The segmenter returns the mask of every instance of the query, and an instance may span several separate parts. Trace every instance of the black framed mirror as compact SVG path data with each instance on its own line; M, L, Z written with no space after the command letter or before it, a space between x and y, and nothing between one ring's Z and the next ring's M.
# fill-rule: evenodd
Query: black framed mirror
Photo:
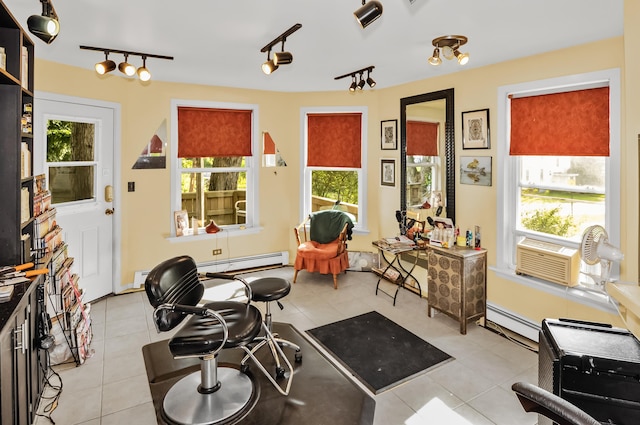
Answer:
M436 204L428 210L428 215L437 215L437 202L441 202L442 208L441 214L455 222L455 136L454 113L454 88L421 94L400 99L401 144L400 149L400 215L401 231L404 235L408 210L420 210L430 206L435 199ZM417 124L430 124L435 130L426 129L426 132L436 131L436 156L431 157L429 153L420 151L418 155L412 151L415 141L409 140L410 151L407 155L407 131L423 133L425 130L412 130Z

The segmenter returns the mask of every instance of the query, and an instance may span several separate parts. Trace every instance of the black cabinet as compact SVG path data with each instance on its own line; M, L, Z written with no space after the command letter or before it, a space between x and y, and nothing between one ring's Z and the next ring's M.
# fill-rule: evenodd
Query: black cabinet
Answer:
M44 383L43 365L44 355L38 347L38 341L40 337L40 320L42 316L43 304L38 294L42 290L44 278L40 277L28 284L16 285L12 299L5 303L0 304L0 377L0 418L2 424L20 425L33 423Z

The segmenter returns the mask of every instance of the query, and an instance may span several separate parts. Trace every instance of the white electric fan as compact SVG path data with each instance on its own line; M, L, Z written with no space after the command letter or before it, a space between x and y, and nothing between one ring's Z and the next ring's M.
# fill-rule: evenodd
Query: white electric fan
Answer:
M600 276L588 275L594 280L596 284L602 287L609 281L612 263L614 261L620 261L624 258L624 254L616 247L610 244L608 238L608 234L602 226L594 225L587 228L583 234L580 253L582 260L588 265L593 265L600 264L601 271Z

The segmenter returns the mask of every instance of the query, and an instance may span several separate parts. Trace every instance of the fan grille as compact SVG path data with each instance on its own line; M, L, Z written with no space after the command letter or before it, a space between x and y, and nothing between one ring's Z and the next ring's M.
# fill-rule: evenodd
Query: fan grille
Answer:
M604 239L605 242L608 238L606 231L602 226L594 225L589 227L584 231L581 246L581 257L584 262L589 265L593 265L598 263L600 259L597 253L597 248L600 241Z

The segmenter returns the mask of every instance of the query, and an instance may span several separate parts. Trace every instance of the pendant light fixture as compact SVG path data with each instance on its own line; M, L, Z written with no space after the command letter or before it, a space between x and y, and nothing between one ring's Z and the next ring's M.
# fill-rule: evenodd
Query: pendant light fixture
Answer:
M52 5L49 0L39 0L42 4L42 15L31 15L27 20L27 25L30 32L49 45L57 36L59 34L60 28L58 17Z
M383 12L383 8L382 4L378 1L374 0L366 2L366 0L362 0L362 6L355 11L354 15L359 23L363 29L365 28L381 16Z

